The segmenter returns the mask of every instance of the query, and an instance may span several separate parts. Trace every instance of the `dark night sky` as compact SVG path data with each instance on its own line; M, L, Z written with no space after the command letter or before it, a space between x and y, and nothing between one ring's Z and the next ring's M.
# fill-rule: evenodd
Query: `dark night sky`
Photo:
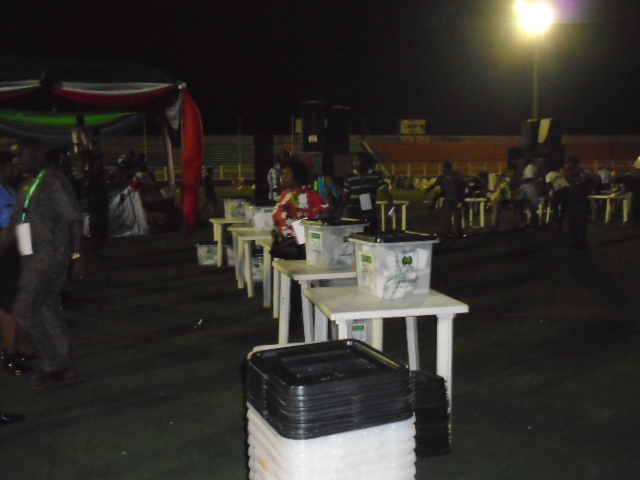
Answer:
M310 100L351 107L353 132L403 118L427 118L431 134L487 135L519 135L521 122L531 116L533 48L516 24L512 0L263 0L63 1L3 0L0 22L0 52L6 55L127 60L147 64L185 81L202 112L206 133L238 133L238 116L242 117L242 133L289 133L292 115L299 116L301 101ZM559 118L566 134L640 134L640 0L555 0L560 20L545 37L541 48L540 93L540 116Z

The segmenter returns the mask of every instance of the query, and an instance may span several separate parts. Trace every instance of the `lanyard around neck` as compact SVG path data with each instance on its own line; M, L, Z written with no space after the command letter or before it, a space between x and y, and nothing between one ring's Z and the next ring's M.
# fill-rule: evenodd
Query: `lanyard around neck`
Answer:
M41 181L47 169L43 169L39 174L35 181L32 185L26 198L23 210L22 219L23 224L26 218L28 208L31 202L34 193L37 187Z

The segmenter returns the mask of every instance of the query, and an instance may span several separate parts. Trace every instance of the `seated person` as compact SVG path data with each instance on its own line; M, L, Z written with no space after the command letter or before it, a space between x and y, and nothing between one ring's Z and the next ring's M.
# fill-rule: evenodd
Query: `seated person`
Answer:
M281 177L282 192L273 213L274 229L274 239L271 251L271 257L287 260L302 260L306 258L304 245L297 244L294 222L304 219L328 218L330 210L329 206L322 196L308 186L310 179L310 170L304 162L294 157L282 164ZM290 293L291 308L290 306L289 328L291 333L298 333L302 327L301 315L302 311L300 284L293 281Z
M304 246L297 243L293 222L303 219L309 219L328 218L329 206L323 197L308 186L310 174L308 167L304 162L296 158L293 158L282 165L281 176L283 189L273 213L275 229L274 241L272 249L273 258L294 259L304 259Z

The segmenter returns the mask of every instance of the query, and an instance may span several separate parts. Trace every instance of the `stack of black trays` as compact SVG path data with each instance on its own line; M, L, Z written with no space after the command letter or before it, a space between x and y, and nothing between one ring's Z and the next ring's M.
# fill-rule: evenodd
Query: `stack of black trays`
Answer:
M448 401L444 379L440 376L422 371L411 371L415 384L416 454L420 456L427 456L442 455L450 453L450 429Z
M335 341L301 345L255 352L248 361L247 372L247 396L249 404L284 438L298 440L311 439L405 420L413 417L414 403L413 383L407 365L395 361L364 343L356 340Z

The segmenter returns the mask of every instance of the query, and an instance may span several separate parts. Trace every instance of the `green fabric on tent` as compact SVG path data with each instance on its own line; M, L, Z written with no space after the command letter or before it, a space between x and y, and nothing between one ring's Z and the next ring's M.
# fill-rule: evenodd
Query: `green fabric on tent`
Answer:
M70 129L76 124L76 117L81 114L84 117L86 126L89 127L99 126L134 115L134 112L120 113L77 114L32 112L9 110L0 110L0 121L16 125L21 124L33 126L41 125L62 127Z
M8 110L0 110L0 134L8 137L17 139L32 136L37 138L48 147L69 146L71 142L71 129L76 123L76 115L84 115L85 123L89 129L100 127L100 136L102 143L106 143L114 139L124 135L138 127L147 118L145 113L101 113L97 114L75 113L49 113Z

